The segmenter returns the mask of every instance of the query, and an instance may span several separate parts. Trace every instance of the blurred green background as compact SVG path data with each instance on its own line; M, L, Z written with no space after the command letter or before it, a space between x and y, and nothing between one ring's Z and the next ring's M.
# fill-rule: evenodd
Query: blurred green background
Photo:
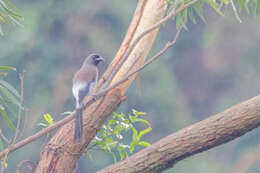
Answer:
M252 15L245 13L240 14L244 23L239 23L234 16L231 7L224 9L225 17L218 16L212 9L205 9L206 24L198 19L198 24L188 23L188 30L181 33L176 45L172 48L157 61L140 73L142 93L140 97L135 81L127 93L127 99L116 112L130 113L133 108L139 111L143 111L148 113L147 119L152 123L153 131L144 138L152 143L176 131L226 109L233 105L241 102L259 94L260 88L260 82L259 78L260 72L260 22ZM132 0L125 1L119 0L109 1L105 0L93 1L87 0L83 1L75 0L52 1L28 0L12 0L24 17L23 27L16 27L4 26L4 36L0 37L0 65L9 65L17 68L19 73L26 69L25 78L25 104L28 109L24 135L26 137L40 130L36 123L42 122L42 114L51 113L57 121L65 116L60 113L72 110L74 106L71 90L71 81L74 73L81 65L86 55L95 51L107 59L107 64L101 66L103 72L114 56L122 40L130 22L136 6L137 2ZM233 141L179 162L174 168L164 172L222 173L234 171L239 165L239 160L256 148L260 148L260 131L257 129ZM31 160L38 162L41 150L46 142L46 137L41 139L22 148L10 155L8 161L8 172L14 172L17 164L22 160ZM113 158L100 151L93 151L93 161L86 156L82 156L79 163L79 172L94 172L113 163ZM161 28L150 55L152 55L161 49L168 40L174 36L175 30L175 21L171 21ZM18 73L13 72L5 79L19 89ZM260 167L255 163L249 168L248 173L255 173L260 172ZM12 133L9 128L4 128L4 133L11 137ZM7 125L0 116L0 124L1 128ZM20 172L29 172L23 167Z

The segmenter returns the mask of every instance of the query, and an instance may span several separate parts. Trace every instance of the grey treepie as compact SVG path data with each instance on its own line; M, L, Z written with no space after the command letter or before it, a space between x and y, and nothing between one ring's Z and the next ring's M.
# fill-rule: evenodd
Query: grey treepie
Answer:
M89 96L93 93L96 88L99 72L97 65L101 62L105 60L100 56L94 53L92 53L86 57L82 66L75 74L73 79L72 90L75 100L76 115L75 124L74 140L79 140L82 138L83 132L83 121L82 117L83 109L83 100L85 96Z

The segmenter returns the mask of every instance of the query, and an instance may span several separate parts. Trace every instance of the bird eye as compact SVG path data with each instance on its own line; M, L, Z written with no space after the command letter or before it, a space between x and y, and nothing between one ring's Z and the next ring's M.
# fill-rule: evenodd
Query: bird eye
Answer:
M94 54L93 59L98 59L99 57L99 55L95 55Z

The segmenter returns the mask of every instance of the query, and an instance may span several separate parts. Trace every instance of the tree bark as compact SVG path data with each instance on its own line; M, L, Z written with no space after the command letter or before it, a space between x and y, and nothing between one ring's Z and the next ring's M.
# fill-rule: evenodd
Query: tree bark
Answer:
M70 173L74 171L81 153L90 142L96 134L98 130L112 112L114 112L119 105L124 100L124 96L128 88L135 77L135 75L128 80L116 88L107 93L105 97L96 101L96 102L85 109L83 113L83 124L84 138L82 142L76 143L73 139L74 127L74 123L73 121L65 125L57 131L57 132L51 139L42 151L40 160L36 170L37 173ZM101 81L99 86L103 85L108 77L118 65L118 63L126 51L126 50L135 38L142 32L163 18L167 9L167 3L163 0L139 0L136 11L124 41L118 52ZM121 77L142 65L150 50L158 31L158 28L142 38L113 79L111 85L122 78Z
M260 96L253 97L254 98L232 107L223 112L213 116L181 130L173 134L166 137L126 159L101 170L97 173L151 173L160 172L174 166L177 162L197 153L199 153L228 142L260 126Z

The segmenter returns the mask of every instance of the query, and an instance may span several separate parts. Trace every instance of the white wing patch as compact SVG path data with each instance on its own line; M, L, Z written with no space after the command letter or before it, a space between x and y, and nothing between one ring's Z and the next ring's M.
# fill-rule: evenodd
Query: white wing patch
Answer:
M84 89L87 85L87 83L85 82L78 82L74 84L72 88L72 91L74 96L76 100L76 108L79 108L80 107L79 102L79 98L78 94L80 90Z

